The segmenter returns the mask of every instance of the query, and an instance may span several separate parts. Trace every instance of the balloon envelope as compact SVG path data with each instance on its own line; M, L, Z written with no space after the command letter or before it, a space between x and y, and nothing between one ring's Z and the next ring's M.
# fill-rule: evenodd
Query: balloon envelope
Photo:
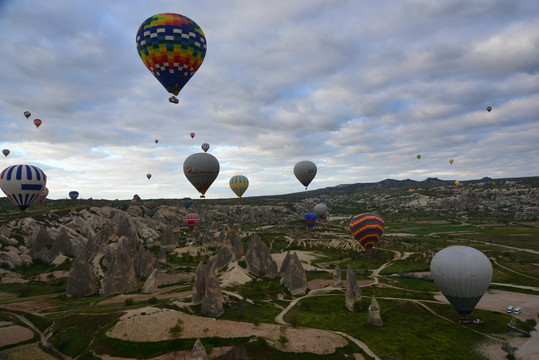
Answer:
M453 164L454 160L452 159L450 159L449 162L451 164Z
M248 181L247 177L246 177L242 175L236 175L231 178L229 182L229 185L233 192L234 192L240 199L247 189L249 185L249 181Z
M418 158L416 159L420 159L421 157L421 156L419 153L416 157Z
M200 218L198 214L194 213L189 213L185 215L184 220L185 224L192 230L199 224L200 220Z
M33 121L36 127L39 128L39 127L42 123L43 122L39 119L36 119Z
M155 139L155 140L156 145L159 141L158 139Z
M10 154L10 150L8 149L3 149L2 152L5 156L6 157Z
M487 106L486 110L489 112L491 112L492 108L491 106Z
M26 111L25 110L24 115L27 119L31 116L31 113L28 111Z
M206 39L202 30L193 20L179 14L171 13L161 13L150 17L141 24L137 32L136 40L138 53L145 66L170 93L177 95L199 68L203 62L206 52Z
M149 180L152 176L149 172L146 176Z
M317 216L315 213L306 213L304 217L305 221L310 232L311 231L315 224Z
M207 152L209 150L210 146L208 143L203 143L201 146L202 150L205 152Z
M2 190L15 205L23 212L38 196L46 185L46 176L42 170L32 165L13 165L3 170L0 174L0 187Z
M191 132L190 135L191 138L194 138L195 137L195 133L193 132Z
M189 209L189 208L192 204L192 199L189 197L185 197L181 200L181 204L187 209Z
M37 198L40 203L43 203L44 199L48 196L49 192L48 188L46 187L44 187L42 191L40 193Z
M77 199L79 195L79 192L77 191L70 191L69 193L69 197L73 200Z
M294 173L297 179L304 185L306 189L316 175L317 171L317 167L314 163L310 161L305 160L297 163L294 167Z
M378 215L370 213L363 213L365 214L360 214L353 217L350 223L350 229L354 237L366 251L371 250L381 237L384 231L384 221Z
M442 249L432 259L430 265L431 276L437 286L447 299L460 314L470 314L487 289L492 279L493 269L490 260L480 251L474 248L465 246L453 246Z
M153 201L148 201L143 204L143 210L144 214L148 215L149 217L153 217L153 215L157 212L158 208L158 204Z
M217 177L220 169L218 160L213 155L206 153L196 153L189 156L184 162L183 167L184 173L189 182L202 194L202 199L208 189Z
M318 203L314 208L314 213L319 217L317 218L324 219L326 216L327 210L328 210L326 205L322 203Z

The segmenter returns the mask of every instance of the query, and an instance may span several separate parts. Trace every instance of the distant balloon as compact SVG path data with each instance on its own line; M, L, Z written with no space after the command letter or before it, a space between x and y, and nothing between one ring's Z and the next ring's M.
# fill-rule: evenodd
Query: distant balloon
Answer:
M39 128L39 127L42 123L43 122L39 119L36 119L33 121L36 127Z
M306 161L301 161L297 163L294 167L294 173L297 179L304 185L306 190L309 185L316 175L317 171L317 167L313 162L305 160Z
M158 139L155 139L155 140L156 145L159 141Z
M158 209L158 204L153 201L148 201L143 204L143 213L147 215L151 218L156 213Z
M491 112L492 108L491 106L487 106L486 110L489 112Z
M366 251L371 250L381 237L384 231L384 222L378 215L370 213L363 213L365 214L360 214L353 217L350 223L350 229L354 237Z
M190 208L192 204L192 199L189 197L185 197L181 200L181 204L186 208L186 210Z
M37 198L40 203L44 203L43 202L48 195L49 193L49 191L47 187L44 187L42 191L40 193Z
M190 135L191 138L194 138L195 137L195 133L193 132L191 132Z
M147 176L146 177L149 179L151 179L152 175L149 173L145 175Z
M452 159L450 159L449 162L451 164L453 164L454 160Z
M457 187L460 185L460 181L458 180L457 181L456 179L455 184Z
M229 182L229 185L233 192L234 192L240 199L247 189L249 185L249 183L248 178L242 175L236 175L231 178Z
M185 215L184 220L185 224L192 230L199 224L200 220L200 218L198 214L194 213L189 213Z
M0 174L0 187L2 190L15 205L23 212L37 197L46 185L46 176L42 170L32 165L13 165L3 170Z
M460 314L465 315L471 313L487 289L492 279L493 269L490 260L480 251L474 248L465 246L453 246L442 249L432 259L430 265L430 270L432 278L439 289L447 299Z
M70 191L69 194L69 198L70 196L71 200L76 200L78 198L79 194L79 192L77 191Z
M319 217L317 218L324 219L326 216L327 210L328 210L326 205L322 203L318 203L320 204L315 205L314 209L314 213Z
M27 119L31 116L31 113L28 111L26 111L25 110L24 115Z
M209 150L210 146L208 143L203 143L201 146L202 150L205 152L207 152Z
M305 220L309 231L312 231L313 226L314 227L317 217L316 213L306 213L304 217Z
M183 166L184 173L189 182L201 193L201 198L205 198L205 193L217 177L219 173L220 168L218 160L213 155L206 153L196 153L191 155L184 161Z
M2 152L5 156L6 157L10 154L10 150L8 149L3 149Z
M141 201L141 199L139 195L137 194L136 193L133 197L132 202L134 202Z
M171 13L161 13L150 17L141 24L137 32L136 41L138 54L146 67L152 73L168 92L177 95L200 67L206 54L206 40L202 29L192 20L179 14Z
M417 154L419 155L416 155L417 159L420 159L421 158L421 154Z

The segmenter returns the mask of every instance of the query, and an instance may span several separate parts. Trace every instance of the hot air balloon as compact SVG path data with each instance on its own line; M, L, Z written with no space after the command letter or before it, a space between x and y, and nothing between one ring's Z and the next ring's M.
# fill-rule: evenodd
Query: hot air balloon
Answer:
M350 223L350 229L354 237L362 246L367 251L371 250L384 233L384 222L378 215L370 213L363 213L365 214L360 214L353 217Z
M308 186L315 177L317 172L317 168L315 164L310 161L305 160L297 163L294 167L294 173L297 179L304 185L306 190Z
M149 179L151 179L152 175L149 173L145 175L147 176L146 177Z
M203 143L201 146L202 150L205 152L207 152L209 150L210 146L208 143Z
M191 155L184 161L183 166L184 173L189 182L201 193L201 198L204 198L206 192L218 175L220 169L218 160L213 155L206 153L196 153Z
M153 201L148 201L143 204L143 213L147 215L151 218L156 213L158 209L158 204Z
M26 111L25 110L24 115L27 119L31 116L31 113L28 111Z
M5 156L6 157L10 154L10 150L8 149L3 149L2 152Z
M486 110L489 112L491 112L492 108L491 106L487 106Z
M23 212L38 196L46 185L46 176L42 170L32 165L13 165L3 170L0 174L0 187L2 190L15 205Z
M454 160L452 159L450 159L449 162L451 164L453 164Z
M69 198L70 196L71 200L76 200L78 198L79 194L79 192L77 191L70 191L69 194Z
M44 203L43 202L48 195L49 193L49 191L47 187L44 187L42 191L40 193L37 198L40 203Z
M455 184L457 187L460 185L460 181L458 180L457 181L456 179Z
M185 215L184 220L185 224L189 227L190 230L192 230L199 224L200 220L200 218L198 214L194 213L189 213Z
M249 183L248 178L242 175L236 175L231 178L229 182L229 185L233 192L234 192L240 199L247 189L249 185Z
M314 213L319 217L317 218L324 219L326 216L327 210L328 210L326 205L322 203L318 203L320 204L315 205L314 209Z
M442 293L452 305L456 311L465 316L471 313L487 289L492 279L493 269L490 260L480 251L474 248L465 246L452 246L443 249L437 253L432 259L430 265L430 270L432 278L439 289ZM465 317L461 322L469 322Z
M181 204L187 209L185 210L189 209L189 208L192 204L192 199L189 197L184 197L183 199L182 197Z
M422 155L418 154L416 155L417 159L420 159L422 157L420 156Z
M155 139L155 140L156 145L159 141L158 139Z
M306 213L304 217L305 221L310 232L311 231L315 224L317 216L315 213Z
M34 119L34 121L33 121L36 127L39 128L39 127L42 123L43 122L39 119Z
M195 137L195 133L193 132L191 132L190 135L191 138L194 138Z
M149 70L165 88L168 92L177 95L200 67L204 59L206 51L206 40L202 29L192 20L184 16L173 13L161 13L150 17L141 24L137 32L136 40L138 53L144 64ZM177 103L176 97L171 97L170 101Z

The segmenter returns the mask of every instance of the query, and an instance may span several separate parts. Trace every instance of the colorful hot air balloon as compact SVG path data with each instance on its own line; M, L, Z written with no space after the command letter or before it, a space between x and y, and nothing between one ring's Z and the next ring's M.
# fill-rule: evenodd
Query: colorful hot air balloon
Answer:
M39 127L42 123L43 122L39 119L34 119L34 121L33 121L36 127L39 128Z
M490 260L480 251L474 248L465 246L453 246L442 249L432 259L430 265L430 270L432 278L439 289L442 293L453 306L457 312L463 315L467 315L471 313L487 289L492 279L493 269Z
M452 159L450 159L449 162L451 164L453 164L454 160Z
M48 195L49 193L49 191L47 187L44 187L42 191L40 193L37 198L40 203L44 203L43 202Z
M191 132L190 135L191 138L194 138L195 137L195 133L193 132Z
M370 213L363 213L365 214L360 214L353 217L350 223L350 229L354 237L362 246L367 251L371 250L381 237L384 231L384 222L378 215Z
M27 119L31 116L31 113L28 111L26 111L25 110L24 115Z
M192 20L184 16L173 13L161 13L150 17L141 24L137 32L136 40L138 53L144 64L149 70L165 88L168 92L177 95L200 67L206 54L206 40L202 29Z
M2 152L5 156L6 157L10 154L10 150L8 149L3 149Z
M146 177L149 179L151 179L152 175L149 173L145 175L147 176Z
M460 181L458 180L457 181L456 179L455 184L457 187L460 185Z
M317 216L315 213L306 213L304 217L305 221L310 232L311 231L315 224Z
M143 214L145 214L149 216L151 218L156 213L158 209L158 204L153 201L148 201L143 204Z
M297 179L304 185L306 190L309 185L316 175L317 171L317 167L313 162L304 160L297 163L294 167L294 173Z
M234 192L240 199L247 189L249 185L249 183L248 178L242 175L236 175L231 178L229 182L229 185L233 192Z
M69 198L70 196L71 200L76 200L78 198L79 194L79 192L77 191L70 191L69 194Z
M32 165L13 165L3 170L0 174L0 187L2 190L15 205L23 212L38 196L46 185L46 176L42 170Z
M199 224L200 220L200 218L198 214L194 213L189 213L185 215L184 220L185 224L189 227L190 230L192 230Z
M181 199L181 204L187 209L185 210L189 209L190 206L191 208L192 203L192 199L189 197L185 197Z
M203 143L201 146L202 150L205 152L207 152L209 150L210 146L208 143Z
M487 106L486 110L489 112L491 112L492 108L491 106Z
M320 204L315 205L314 210L314 214L315 212L318 217L318 218L322 219L326 218L327 210L328 210L326 205L322 203L318 203Z
M201 193L201 198L205 198L205 193L217 177L219 173L220 168L218 160L213 155L206 153L196 153L191 155L184 161L183 166L184 173L189 182Z
M421 154L417 154L416 156L418 160L419 159L421 158Z
M155 140L156 145L159 141L158 139L155 139Z

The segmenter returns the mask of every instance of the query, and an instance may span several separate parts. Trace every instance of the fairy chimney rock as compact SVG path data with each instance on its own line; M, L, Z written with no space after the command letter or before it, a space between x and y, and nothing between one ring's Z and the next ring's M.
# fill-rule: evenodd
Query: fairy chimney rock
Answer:
M383 320L381 319L380 312L380 308L377 301L375 297L373 295L368 311L367 323L373 326L375 326L379 327L383 326Z
M206 316L213 317L217 317L221 316L224 312L223 305L223 297L221 292L220 285L214 271L209 271L206 279L206 283L204 296L202 300L201 313Z
M265 276L269 278L275 278L277 275L277 265L273 259L267 246L256 234L253 234L248 247L245 257L245 261L249 272L257 276Z
M200 261L197 267L195 277L193 288L192 299L192 304L197 305L201 303L204 295L205 291L207 272L205 267L202 261Z
M94 273L91 265L83 258L76 258L73 262L69 271L66 287L66 292L67 296L80 297L93 295L97 294L98 279Z
M341 287L343 286L342 275L341 270L339 265L337 264L333 272L333 286L336 287Z
M208 358L204 348L199 338L198 338L195 343L189 356L188 360L208 360Z
M305 294L306 288L306 273L296 253L295 252L289 256L289 260L284 274L281 280L281 284L285 285L288 289L292 295L301 295Z
M156 293L158 292L157 279L158 269L154 269L150 275L149 275L144 284L142 288L142 293Z
M358 310L357 307L360 302L361 298L361 290L357 283L357 280L355 274L350 266L348 266L347 271L347 286L345 298L345 304L348 310L352 312Z
M282 262L279 272L282 274L284 274L286 272L286 268L289 262L290 256L290 251L288 251L285 256Z

